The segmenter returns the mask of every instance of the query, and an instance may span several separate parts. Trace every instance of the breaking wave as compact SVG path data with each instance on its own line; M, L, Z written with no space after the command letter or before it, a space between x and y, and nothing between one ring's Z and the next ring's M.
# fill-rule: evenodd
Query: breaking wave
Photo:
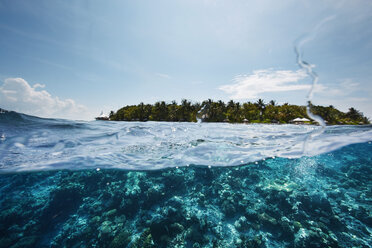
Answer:
M207 166L237 166L269 158L281 157L286 158L298 158L303 156L303 144L309 134L320 128L319 126L307 125L232 124L222 123L182 123L160 122L133 122L75 121L59 119L46 119L12 112L0 113L0 171L7 172L58 169L70 169L115 168L133 170L150 170L194 165ZM315 137L308 142L306 156L313 156L335 150L347 145L372 141L372 125L366 126L327 126L322 135Z

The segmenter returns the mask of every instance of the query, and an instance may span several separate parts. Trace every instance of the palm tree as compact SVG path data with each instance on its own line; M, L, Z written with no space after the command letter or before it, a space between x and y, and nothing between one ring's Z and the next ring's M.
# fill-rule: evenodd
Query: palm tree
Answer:
M230 100L227 105L227 107L232 109L233 108L235 107L235 104L233 100Z
M359 111L352 107L348 109L350 110L346 113L347 114L345 115L351 119L357 120L361 119L362 115L363 116Z
M262 116L265 109L265 105L266 106L263 99L258 99L257 103L256 103L260 110L260 120L262 120Z
M264 100L262 99L258 99L257 104L262 110L265 106Z
M140 121L143 121L145 118L145 111L144 104L142 101L138 106L137 111L138 109L138 116Z

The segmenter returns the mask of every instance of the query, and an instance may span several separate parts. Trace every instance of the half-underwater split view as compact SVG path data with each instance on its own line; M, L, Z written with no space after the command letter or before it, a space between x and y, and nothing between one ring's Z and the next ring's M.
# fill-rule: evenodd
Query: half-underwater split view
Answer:
M371 247L372 241L372 45L372 2L360 0L348 1L273 1L174 0L148 1L115 1L3 0L0 4L0 248L99 247L244 248Z

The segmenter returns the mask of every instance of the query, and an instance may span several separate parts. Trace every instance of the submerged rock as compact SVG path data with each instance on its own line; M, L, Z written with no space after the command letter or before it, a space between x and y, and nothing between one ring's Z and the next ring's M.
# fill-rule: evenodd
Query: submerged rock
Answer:
M131 240L131 236L129 232L124 230L125 231L122 231L114 237L113 241L111 242L109 247L114 248L118 248L127 247Z
M150 229L145 229L137 240L134 242L133 247L134 248L150 248L157 247L154 242L153 239Z
M102 234L106 235L111 234L114 229L112 222L108 221L105 221L101 224L100 229L101 234Z

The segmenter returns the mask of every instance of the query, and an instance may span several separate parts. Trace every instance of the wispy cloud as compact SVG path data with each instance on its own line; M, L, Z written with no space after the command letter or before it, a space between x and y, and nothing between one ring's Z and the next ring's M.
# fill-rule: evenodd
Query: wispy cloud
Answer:
M58 46L62 47L66 47L66 43L64 43L55 39L53 39L45 35L43 35L32 32L27 31L17 28L1 23L0 24L0 30L4 30L12 33L27 39L30 39L38 41L45 43L47 43Z
M345 99L346 101L351 102L369 102L370 100L369 98L361 97L349 97Z
M230 95L230 98L235 99L253 99L259 97L260 94L268 92L281 92L301 90L308 90L311 85L298 82L308 76L304 70L290 71L292 70L279 70L265 69L263 70L259 70L253 71L253 73L249 75L239 75L235 77L232 84L223 85L218 88L223 91Z
M329 85L326 86L324 91L321 92L324 94L326 94L327 97L341 97L348 96L355 92L360 90L359 86L360 84L359 83L354 81L351 79L344 79L341 83Z
M156 73L156 76L167 79L170 79L172 77L170 75L162 73Z
M191 81L191 84L194 85L201 85L205 83L204 81L198 80L194 80L196 81Z
M86 107L77 103L71 99L66 99L62 100L55 96L53 96L45 90L38 90L38 88L43 88L46 86L38 83L31 87L28 82L21 78L6 78L2 86L0 86L0 106L6 109L38 116L47 117L53 117L77 119L81 119L85 117Z

